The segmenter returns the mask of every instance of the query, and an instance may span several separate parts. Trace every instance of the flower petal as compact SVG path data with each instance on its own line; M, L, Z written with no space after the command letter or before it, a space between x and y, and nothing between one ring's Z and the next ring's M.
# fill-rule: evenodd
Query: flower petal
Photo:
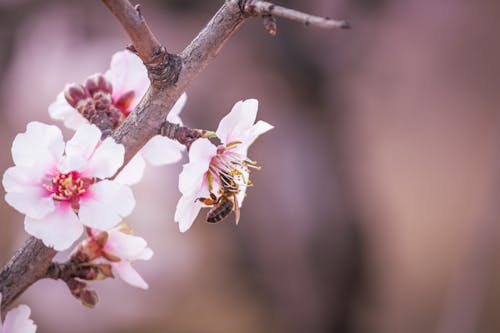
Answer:
M80 113L67 102L64 94L64 90L57 95L57 96L55 101L49 106L48 111L51 118L57 120L63 120L66 127L75 130L84 124L87 124L88 122Z
M168 115L167 114L166 120L172 123L181 125L183 124L181 119L179 115L183 108L187 100L187 94L184 92L179 98L171 109Z
M37 122L30 122L27 126L26 132L18 134L15 138L12 145L12 155L14 163L19 166L42 168L55 165L64 152L64 143L61 131L55 126Z
M179 223L179 228L181 232L187 231L192 225L199 212L202 207L202 203L200 201L196 200L197 196L182 196L177 204L174 218L175 222Z
M67 203L58 203L54 211L41 219L34 219L27 216L26 215L24 223L26 232L35 237L41 239L46 246L51 247L58 251L66 250L79 238L83 231L82 225L80 224L76 215Z
M111 264L118 274L121 279L127 283L135 287L143 289L148 289L149 287L147 283L144 280L132 266L131 263L123 259L122 261Z
M189 153L189 162L183 166L183 170L179 176L179 189L181 193L185 195L198 192L204 180L205 174L208 170L212 157L216 155L217 151L217 147L211 143L208 139L198 139L191 145Z
M138 183L143 178L144 171L146 164L140 152L138 152L120 172L113 180L124 185L134 185Z
M259 120L246 134L244 139L242 140L242 144L235 146L235 151L236 151L245 156L247 155L247 151L250 145L261 135L265 133L274 128L275 127L264 121Z
M119 51L114 54L111 61L110 69L105 74L106 79L110 81L113 87L113 91L112 95L114 102L126 93L132 91L136 94L129 107L129 111L133 110L145 94L150 84L146 69L139 57L129 51Z
M0 332L5 333L34 333L38 327L34 323L29 317L31 313L30 308L26 305L20 305L7 313L3 327L3 331L0 324Z
M4 173L2 182L6 193L5 198L6 202L20 212L34 218L41 219L55 209L54 203L52 198L46 190L42 188L38 181L33 179L30 174L31 170L20 167L11 167Z
M250 130L254 123L256 118L258 107L258 101L255 99L248 99L244 101L238 101L233 107L229 114L222 118L216 131L217 136L219 137L224 144L230 143L236 141L242 141L246 133Z
M125 149L122 144L117 144L113 138L108 137L99 145L97 147L88 162L88 168L86 172L87 175L103 179L113 176L122 165L124 160Z
M168 138L164 137L160 135L155 135L157 136L152 137L141 150L141 154L148 163L155 166L158 166L170 164L178 162L182 157L182 151L184 150L184 146L179 143Z
M147 242L143 238L123 233L123 232L115 230L108 231L108 238L104 248L105 251L126 260L137 260L147 246Z
M84 159L89 159L92 154L100 140L101 136L101 132L97 126L89 124L84 124L78 128L74 135L72 139L67 142L65 151L67 156L71 158L74 156L76 157L80 157Z
M135 205L135 199L131 189L127 186L118 183L113 181L104 180L95 184L89 188L89 198L81 198L80 203L79 215L81 223L87 226L101 230L108 230L119 223L125 217L131 213Z

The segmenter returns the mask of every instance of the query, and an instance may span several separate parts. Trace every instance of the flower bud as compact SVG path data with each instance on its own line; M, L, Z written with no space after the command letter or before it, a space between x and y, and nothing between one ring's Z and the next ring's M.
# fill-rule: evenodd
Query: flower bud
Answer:
M107 94L111 94L112 92L112 86L110 82L101 74L97 73L89 77L85 83L85 87L89 92L91 96L93 96L99 92Z
M89 93L85 87L79 84L74 83L66 86L64 91L64 95L67 101L71 106L76 107L79 103L81 101L86 99L90 97Z

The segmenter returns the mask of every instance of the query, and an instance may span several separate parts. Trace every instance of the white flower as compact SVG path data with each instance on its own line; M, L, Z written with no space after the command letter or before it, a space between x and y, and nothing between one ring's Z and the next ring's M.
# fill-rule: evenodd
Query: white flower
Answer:
M37 327L29 317L31 312L30 308L26 305L20 305L8 312L5 317L5 321L2 323L0 317L0 333L32 333L36 332ZM2 296L0 292L0 304L1 302Z
M146 69L139 57L128 51L119 51L112 56L110 68L105 74L95 74L89 77L84 85L78 84L67 85L63 91L59 93L56 99L49 107L49 114L54 119L64 121L65 126L75 130L81 125L90 122L97 125L101 130L111 130L117 128L126 117L130 114L140 101L146 92L150 84ZM157 135L150 139L138 154L130 161L117 178L119 182L131 185L141 180L145 164L144 158L150 164L155 166L171 164L179 161L185 148L179 143L162 136ZM182 124L179 114L186 101L186 94L184 93L172 108L167 118L169 122Z
M6 192L5 199L11 206L25 215L25 230L30 234L43 240L44 244L60 251L68 248L83 233L83 225L103 230L110 229L131 213L135 205L135 200L131 189L114 181L104 179L113 176L123 163L124 155L124 147L110 138L100 141L101 133L95 125L82 125L65 145L60 128L38 122L32 122L27 125L27 132L16 135L12 147L12 155L15 166L6 170L3 177L3 185Z
M252 184L249 178L250 168L258 168L255 162L248 159L247 154L248 148L258 136L272 129L271 125L263 121L259 121L254 124L258 108L258 101L254 99L236 102L230 113L220 121L216 134L221 141L220 146L215 146L207 139L199 139L192 143L189 153L189 162L183 166L183 170L179 177L179 189L182 195L177 205L175 216L175 221L179 223L179 228L183 232L189 229L200 210L204 205L200 198L209 198L211 194L216 197L228 192L235 193L240 208L245 196L246 188Z
M148 290L149 286L132 266L132 262L136 260L148 260L153 256L153 251L147 247L147 243L143 238L132 235L130 230L124 223L106 232L107 234L106 242L100 248L101 255L109 261L111 265L118 274L120 278L132 286ZM101 239L99 230L90 229L90 238ZM94 243L99 244L99 240Z

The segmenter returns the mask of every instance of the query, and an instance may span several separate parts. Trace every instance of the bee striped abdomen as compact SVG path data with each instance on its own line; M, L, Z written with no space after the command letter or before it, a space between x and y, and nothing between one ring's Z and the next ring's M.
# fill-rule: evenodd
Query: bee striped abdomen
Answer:
M221 221L225 218L232 212L234 205L232 201L227 199L226 197L223 197L218 204L211 208L207 214L207 218L206 221L210 223L216 223Z

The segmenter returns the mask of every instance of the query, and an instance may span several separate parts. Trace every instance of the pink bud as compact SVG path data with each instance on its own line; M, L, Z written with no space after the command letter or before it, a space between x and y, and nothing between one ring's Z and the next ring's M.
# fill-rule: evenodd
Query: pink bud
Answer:
M99 74L95 74L88 78L85 84L86 89L88 90L91 96L94 96L96 93L100 92L108 94L112 94L112 86L110 82L101 74L97 73Z
M89 98L90 96L87 90L83 86L79 84L74 83L66 86L64 91L64 95L67 101L71 106L76 107L80 101Z

